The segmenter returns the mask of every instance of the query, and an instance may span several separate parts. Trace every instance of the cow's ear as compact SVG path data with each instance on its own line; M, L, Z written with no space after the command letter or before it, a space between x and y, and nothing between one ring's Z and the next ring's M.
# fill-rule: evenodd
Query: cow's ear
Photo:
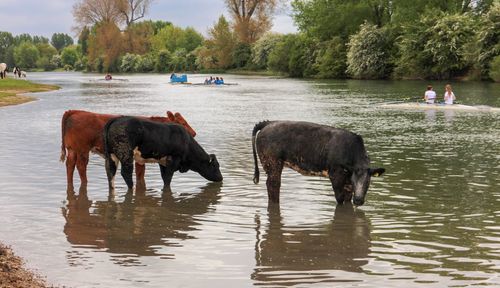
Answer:
M217 159L215 155L216 154L211 154L209 155L210 159L210 162L211 164L218 163Z
M369 171L370 176L377 177L382 175L385 171L385 169L383 168L370 168Z

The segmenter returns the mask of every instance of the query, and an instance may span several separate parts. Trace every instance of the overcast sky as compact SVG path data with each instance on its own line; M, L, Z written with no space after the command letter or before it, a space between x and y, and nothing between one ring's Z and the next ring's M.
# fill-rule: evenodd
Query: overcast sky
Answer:
M0 31L6 31L16 35L24 33L28 33L32 35L44 36L50 39L53 33L66 33L74 37L70 28L74 25L72 13L72 7L76 0L0 0ZM207 36L207 31L217 20L222 13L228 18L227 10L224 4L224 0L155 0L151 6L149 14L145 17L146 19L170 21L175 25L183 27L191 26L201 33ZM286 33L297 32L289 13L289 9L281 9L284 10L275 16L272 30L276 32Z

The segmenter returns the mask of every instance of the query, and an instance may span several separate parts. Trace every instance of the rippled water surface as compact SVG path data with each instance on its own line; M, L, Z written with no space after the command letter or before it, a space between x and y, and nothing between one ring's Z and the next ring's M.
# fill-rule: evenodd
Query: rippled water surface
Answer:
M30 73L30 78L35 81L60 85L62 90L36 94L40 101L0 109L0 241L8 244L51 283L73 287L195 287L302 286L387 287L500 286L500 113L449 111L415 111L380 108L380 103L399 98L420 96L427 82L309 81L226 75L226 82L240 84L222 87L169 85L166 75L117 75L118 81L101 82L102 75L67 73ZM61 117L67 109L80 109L103 113L142 115L164 115L166 110L181 112L198 134L196 138L206 151L217 155L224 178L223 184L208 183L196 173L174 174L171 192L161 192L162 183L157 166L149 165L146 172L147 192L127 195L123 178L116 177L117 195L109 199L103 160L92 154L88 169L89 183L87 193L66 194L65 166L59 161L61 141ZM373 166L383 166L388 171L382 177L373 179L364 207L337 206L328 179L302 176L291 170L284 170L280 206L268 205L264 174L259 185L252 184L253 164L251 149L251 131L255 123L264 119L303 120L347 128L363 136ZM500 85L483 83L452 83L458 98L465 104L478 104L500 107ZM189 76L192 82L201 83L206 75ZM433 83L440 96L446 83ZM76 187L80 182L75 172Z

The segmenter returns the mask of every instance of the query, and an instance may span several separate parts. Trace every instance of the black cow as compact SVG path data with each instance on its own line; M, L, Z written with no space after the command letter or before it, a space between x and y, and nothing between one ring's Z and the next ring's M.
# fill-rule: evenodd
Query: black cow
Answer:
M214 154L208 155L190 134L180 125L173 123L160 123L127 116L123 116L108 121L104 128L104 144L106 163L106 169L110 190L114 189L113 179L116 173L118 162L122 163L121 174L130 190L133 186L132 174L134 160L140 164L156 162L160 164L161 175L164 182L164 188L169 188L174 171L186 172L190 170L195 171L208 180L216 182L221 182L223 178L219 169L219 164Z
M369 169L370 161L368 157L361 137L347 130L306 122L278 121L264 121L255 125L252 135L252 144L255 166L254 183L259 183L259 171L256 150L257 149L262 165L268 176L266 184L269 200L278 203L281 183L281 173L284 166L288 167L304 175L316 175L330 178L337 202L341 204L350 201L354 192L353 204L362 205L369 186L371 176L378 176L385 172L384 168Z

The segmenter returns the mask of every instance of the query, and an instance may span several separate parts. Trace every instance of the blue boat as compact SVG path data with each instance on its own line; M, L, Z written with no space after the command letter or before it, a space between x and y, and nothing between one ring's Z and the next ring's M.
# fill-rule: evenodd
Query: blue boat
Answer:
M179 76L174 73L170 75L170 82L173 83L186 83L187 81L187 75L185 74Z

